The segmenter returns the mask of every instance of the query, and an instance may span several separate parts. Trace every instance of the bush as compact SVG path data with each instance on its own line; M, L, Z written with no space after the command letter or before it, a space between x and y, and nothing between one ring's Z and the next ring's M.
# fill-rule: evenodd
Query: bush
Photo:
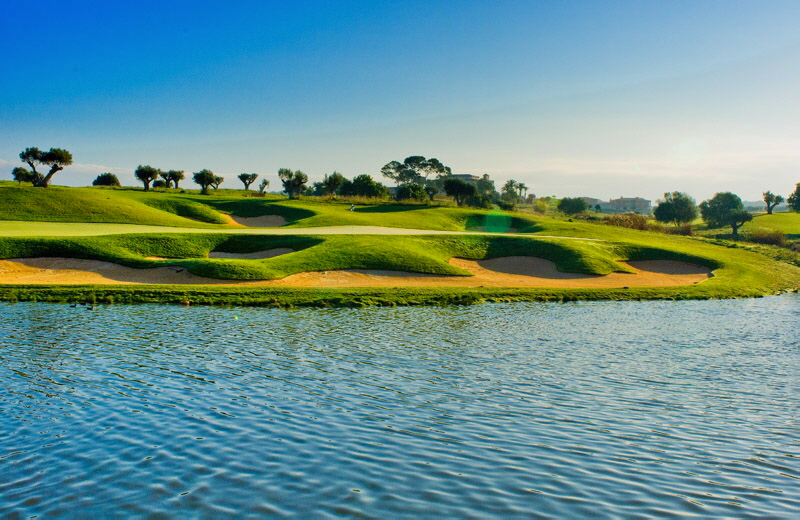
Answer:
M398 187L396 193L396 199L399 201L406 200L427 201L429 197L423 186L417 183L407 183Z
M160 179L158 180L153 181L152 186L154 188L166 188L167 186L165 181Z
M478 194L467 199L465 204L468 206L483 209L492 209L492 199L490 195L486 194Z
M612 215L606 220L606 224L638 230L649 230L653 228L648 223L648 219L646 216L634 213L626 213L622 214Z
M754 228L756 229L749 230L744 233L744 237L748 241L761 244L774 245L782 247L787 247L787 239L785 234L778 230L766 228Z
M102 173L97 176L92 183L93 186L121 186L120 182L116 175L107 171L106 173Z

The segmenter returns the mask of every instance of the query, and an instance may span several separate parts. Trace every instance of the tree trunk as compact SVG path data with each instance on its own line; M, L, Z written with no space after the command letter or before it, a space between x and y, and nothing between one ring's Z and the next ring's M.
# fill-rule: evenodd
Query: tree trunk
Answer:
M51 168L47 175L42 179L41 183L41 187L47 188L53 176L59 171L64 169L55 163Z

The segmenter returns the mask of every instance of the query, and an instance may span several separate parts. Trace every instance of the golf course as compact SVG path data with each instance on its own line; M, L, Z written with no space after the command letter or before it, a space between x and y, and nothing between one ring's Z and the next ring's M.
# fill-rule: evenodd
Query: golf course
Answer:
M757 297L800 289L798 253L786 249L703 236L683 236L611 226L602 222L531 213L452 207L442 204L406 204L375 200L326 199L321 197L290 199L280 195L253 196L240 190L221 190L207 196L175 190L145 191L133 189L51 187L38 189L7 182L0 184L0 297L4 300L110 303L143 302L293 306L347 306L437 304L515 301L602 299L693 299ZM780 230L793 236L800 214L786 213L759 216L747 226Z

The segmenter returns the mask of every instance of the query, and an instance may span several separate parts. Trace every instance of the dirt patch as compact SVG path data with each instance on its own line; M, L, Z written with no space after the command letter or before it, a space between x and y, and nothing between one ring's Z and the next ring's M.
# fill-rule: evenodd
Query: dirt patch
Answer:
M213 251L208 254L208 258L246 259L263 259L270 258L294 252L296 250L289 248L273 248L273 249L258 251L250 253L232 253Z
M689 285L704 281L712 276L710 269L693 264L668 260L631 262L634 273L613 273L603 276L559 272L551 261L531 257L507 257L478 261L452 258L450 264L471 272L475 276L448 276L377 270L343 270L299 273L277 280L233 282L196 276L177 266L142 269L135 269L108 262L65 258L39 258L0 260L0 284L204 284L250 286L309 287L479 287L606 288L670 286Z
M256 217L241 217L226 215L235 224L248 227L278 227L286 225L287 223L286 219L279 215L264 215Z

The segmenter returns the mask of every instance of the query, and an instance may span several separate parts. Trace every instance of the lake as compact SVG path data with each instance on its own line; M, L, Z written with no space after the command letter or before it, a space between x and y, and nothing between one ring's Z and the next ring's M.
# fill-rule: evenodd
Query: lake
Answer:
M529 303L427 308L309 309L208 308L159 305L77 307L35 303L0 304L0 418L0 517L112 518L116 517L187 518L261 517L356 518L497 518L796 517L800 508L800 295L720 301Z

